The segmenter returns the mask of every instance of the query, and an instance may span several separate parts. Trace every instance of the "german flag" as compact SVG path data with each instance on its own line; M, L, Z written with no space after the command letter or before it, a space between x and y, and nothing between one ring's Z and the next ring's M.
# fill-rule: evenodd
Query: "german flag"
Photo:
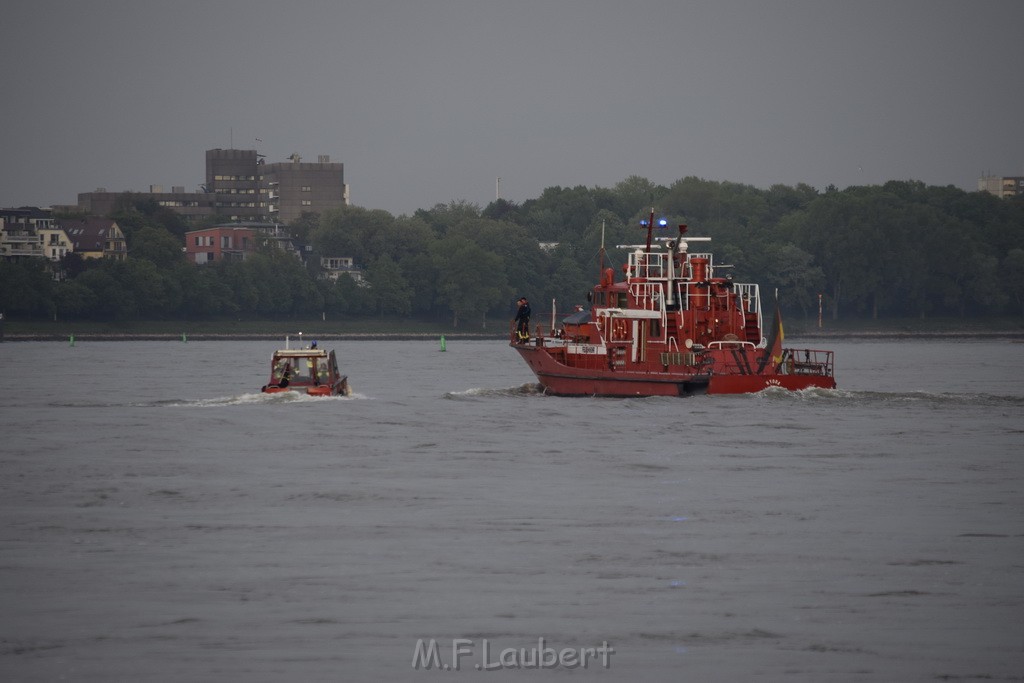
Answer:
M770 360L777 366L782 362L783 353L782 346L784 335L778 298L776 293L775 302L775 311L771 331L767 340L766 348L770 351L764 355L758 368L758 374L762 373Z
M777 298L776 300L775 315L773 325L773 333L774 339L768 344L772 351L772 360L776 366L782 362L783 355L782 346L783 346L784 334L780 311Z

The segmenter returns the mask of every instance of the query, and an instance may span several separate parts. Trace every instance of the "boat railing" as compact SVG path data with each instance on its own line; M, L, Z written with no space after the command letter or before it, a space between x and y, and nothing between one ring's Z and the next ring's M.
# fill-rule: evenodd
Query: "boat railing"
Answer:
M671 254L658 252L646 252L639 250L629 253L629 270L633 277L649 279L666 279L671 260Z
M687 281L684 281L676 283L676 299L679 303L680 309L687 310L690 308L689 295L689 285Z
M825 350L784 348L782 354L782 361L780 366L785 374L824 376L834 377L834 352Z
M739 299L743 313L757 313L760 324L760 315L761 311L759 291L759 285L755 284L737 283L733 283L733 289Z
M630 283L630 292L634 299L640 303L640 308L647 310L661 310L663 307L663 288L662 283L657 282Z
M747 346L753 349L757 346L750 341L731 340L727 340L723 341L714 341L708 342L708 349L737 348Z

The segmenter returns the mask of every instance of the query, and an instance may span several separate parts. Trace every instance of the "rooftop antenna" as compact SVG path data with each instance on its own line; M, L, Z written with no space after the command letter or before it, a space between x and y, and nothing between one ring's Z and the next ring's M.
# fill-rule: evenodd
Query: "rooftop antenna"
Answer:
M501 199L500 190L500 186L501 178L497 176L496 183L496 201Z

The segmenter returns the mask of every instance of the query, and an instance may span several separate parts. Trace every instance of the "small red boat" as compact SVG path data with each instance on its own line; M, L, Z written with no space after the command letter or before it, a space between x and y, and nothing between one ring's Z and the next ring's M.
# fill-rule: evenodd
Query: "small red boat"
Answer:
M675 396L750 393L776 386L784 389L835 388L833 351L784 348L782 323L776 300L770 315L767 336L758 284L734 284L730 278L716 276L712 253L690 252L690 243L709 242L710 238L686 238L687 227L680 224L678 238L653 240L654 212L646 223L647 237L645 245L631 245L624 280L616 281L613 268L604 268L602 247L601 280L588 295L592 306L565 317L559 327L537 325L529 339L521 340L513 330L511 342L536 375L546 394L569 396Z
M275 351L272 357L270 382L261 388L262 393L275 393L289 391L294 391L314 396L349 396L351 392L347 377L339 373L335 352L318 349L315 343L309 348L301 349L283 349Z

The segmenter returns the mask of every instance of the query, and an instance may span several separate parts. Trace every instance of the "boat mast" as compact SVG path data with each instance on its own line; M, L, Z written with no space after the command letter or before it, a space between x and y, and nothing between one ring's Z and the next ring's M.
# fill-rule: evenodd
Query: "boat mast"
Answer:
M648 255L651 252L652 236L654 220L654 208L652 207L647 227L646 249L645 250Z

